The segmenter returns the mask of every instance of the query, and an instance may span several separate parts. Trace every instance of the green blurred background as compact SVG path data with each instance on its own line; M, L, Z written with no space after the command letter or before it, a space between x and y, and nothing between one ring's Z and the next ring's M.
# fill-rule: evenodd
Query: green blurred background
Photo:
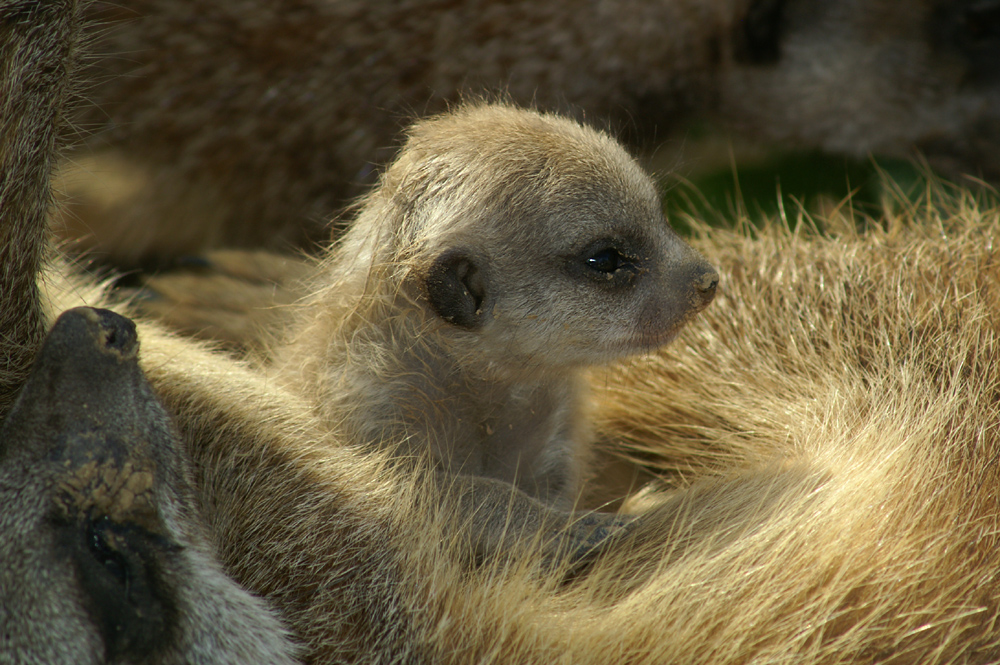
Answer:
M703 129L694 131L681 143L664 146L644 156L646 165L656 174L663 186L664 206L670 220L678 231L686 232L684 217L689 214L715 225L731 226L741 213L754 222L777 215L782 205L789 223L794 224L802 209L812 212L824 210L850 199L850 205L858 212L877 215L887 198L898 200L899 193L915 198L923 190L929 170L907 160L884 158L855 159L816 152L779 152L740 142L727 135ZM890 194L885 187L889 181L897 191Z

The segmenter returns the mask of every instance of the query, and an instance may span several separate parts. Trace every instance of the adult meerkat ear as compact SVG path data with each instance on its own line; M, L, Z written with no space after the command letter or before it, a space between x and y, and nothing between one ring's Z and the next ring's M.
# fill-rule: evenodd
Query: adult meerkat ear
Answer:
M785 0L754 0L749 7L743 20L738 24L735 36L735 59L739 62L756 65L773 64L779 60L781 53L781 40L783 29Z
M465 248L453 248L445 251L436 257L427 273L425 285L428 298L432 307L441 318L457 326L468 329L476 329L482 325L484 301L487 295L487 280L485 272L485 260Z
M957 0L950 2L941 2L929 15L929 27L932 43L935 47L951 50L963 56L967 64L967 78L971 83L988 84L1000 81L1000 72L997 64L1000 60L1000 0Z

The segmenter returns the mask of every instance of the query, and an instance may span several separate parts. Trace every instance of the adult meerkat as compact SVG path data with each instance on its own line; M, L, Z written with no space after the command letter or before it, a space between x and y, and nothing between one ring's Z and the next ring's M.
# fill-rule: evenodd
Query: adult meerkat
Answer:
M82 125L93 132L88 146L104 157L79 169L67 182L87 193L65 218L66 234L126 265L229 245L256 246L327 237L323 225L344 201L366 188L380 165L389 160L401 125L415 115L440 113L466 93L503 90L514 102L610 122L640 143L653 145L682 136L690 120L714 119L751 137L866 157L870 152L907 156L917 146L958 168L996 178L1000 119L995 69L1000 22L994 0L838 0L639 0L581 3L570 0L445 4L428 0L304 0L292 6L275 0L206 3L195 0L133 0L93 3L101 32Z
M82 309L60 316L39 351L49 321L44 292L55 283L38 281L46 253L45 218L50 205L49 181L79 45L80 4L68 1L42 3L0 1L0 275L0 507L0 661L14 663L87 663L110 662L195 663L295 662L295 646L267 606L226 576L199 514L189 461L166 411L156 400L138 365L136 333L133 324L112 312Z
M429 454L443 469L505 481L550 504L568 510L579 495L586 437L581 369L666 344L714 295L719 275L666 224L654 183L612 138L566 119L498 105L478 105L415 124L400 155L364 202L346 237L320 266L314 294L302 308L287 340L275 349L273 364L287 384L317 400L320 415L349 441L392 448L406 456Z
M122 662L165 663L294 663L295 648L282 627L260 599L250 595L223 572L199 516L189 464L168 415L155 398L138 365L135 327L130 321L108 311L79 308L59 317L38 353L29 378L0 429L0 571L0 658L3 662L67 664ZM25 15L39 11L22 3Z

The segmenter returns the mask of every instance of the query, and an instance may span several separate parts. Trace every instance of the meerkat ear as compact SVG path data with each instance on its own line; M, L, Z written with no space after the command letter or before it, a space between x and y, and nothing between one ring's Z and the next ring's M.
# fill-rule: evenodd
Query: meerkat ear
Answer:
M735 38L735 57L737 61L755 65L773 64L779 60L781 53L781 41L783 30L785 0L753 0L745 16L738 26Z
M469 329L478 328L482 323L483 306L486 296L486 279L484 261L465 249L449 249L439 255L434 261L427 274L425 286L428 298L436 313L445 320L457 326Z

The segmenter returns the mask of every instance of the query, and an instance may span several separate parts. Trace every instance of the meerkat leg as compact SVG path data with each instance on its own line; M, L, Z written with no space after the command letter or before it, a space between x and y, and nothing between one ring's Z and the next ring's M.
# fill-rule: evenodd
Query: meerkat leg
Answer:
M43 338L47 323L40 297L37 276L45 259L48 240L47 222L51 201L50 176L55 164L57 138L64 123L64 114L76 61L76 50L80 35L80 4L69 0L42 2L5 0L0 3L0 170L0 271L4 282L0 292L0 419L5 414L28 374L35 351Z
M466 522L474 547L475 558L480 562L501 557L508 557L529 545L541 546L550 565L568 564L578 570L593 561L603 548L607 547L613 539L627 534L636 518L630 516L591 512L572 513L557 511L503 482L486 478L441 474L437 481L454 489L443 494L449 502L457 498L456 513L468 517Z

